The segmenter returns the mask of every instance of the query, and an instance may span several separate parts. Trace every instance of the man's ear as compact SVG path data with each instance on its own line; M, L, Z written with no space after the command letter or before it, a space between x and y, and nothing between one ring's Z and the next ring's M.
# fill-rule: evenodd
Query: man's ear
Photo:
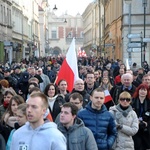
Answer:
M73 115L73 119L74 119L78 116L75 115Z
M46 112L47 110L48 109L44 107L43 110L43 116Z

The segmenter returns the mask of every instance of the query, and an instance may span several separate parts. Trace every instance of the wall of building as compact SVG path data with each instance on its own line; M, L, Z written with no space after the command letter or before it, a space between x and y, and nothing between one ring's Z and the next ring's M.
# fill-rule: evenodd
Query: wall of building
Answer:
M50 48L48 52L47 51L47 56L52 55L50 56L56 55L65 56L70 45L73 37L75 37L76 47L76 51L78 51L79 47L83 47L83 23L82 16L79 14L75 15L77 16L72 16L68 14L64 14L61 16L57 17L54 13L55 12L49 11L48 16L48 22L49 38L49 42Z
M114 0L110 0L109 2L108 0L106 4L105 2L105 43L106 45L104 49L105 49L105 57L107 57L111 59L122 59L122 53L121 40L122 34L121 30L122 22L121 18L122 14L122 2L120 1Z
M9 46L4 45L4 41L6 44L6 42L10 43L12 40L12 35L11 37L12 33L11 21L12 17L11 19L11 13L12 9L11 11L12 0L8 0L10 1L6 0L6 1L0 0L0 52L2 55L0 56L0 60L1 62L8 61L10 56L9 53L10 48L9 50L10 44ZM7 55L4 54L6 53Z
M129 53L127 52L129 40L127 37L127 34L129 34L129 29L131 28L130 34L140 34L142 31L141 37L143 37L144 29L144 8L142 5L142 1L140 0L132 0L131 3L131 25L129 22L129 4L126 4L124 1L123 10L123 21L122 30L123 46L122 44L123 50L123 56L124 60L129 58ZM150 1L148 0L147 2L146 13L145 31L146 35L145 36L146 38L150 38ZM133 62L137 62L138 65L141 65L141 48L134 48L132 52L131 53L131 65ZM150 43L147 43L146 51L145 56L147 62L150 63L150 53L149 55L150 47ZM134 38L130 40L140 42L141 40L141 38ZM143 57L143 53L142 51L142 55Z
M92 53L92 46L94 47L95 44L95 48L96 46L95 31L95 29L94 29L96 25L95 22L96 20L94 16L96 13L95 14L96 4L94 3L90 3L86 9L85 10L83 14L82 13L83 20L84 32L83 30L84 34L84 48L88 56L89 55ZM94 40L94 43L93 42Z
M102 4L102 1L98 0L89 4L85 10L82 15L83 19L84 27L84 47L86 51L89 56L104 56L103 50L104 40L103 41L104 33L104 8Z

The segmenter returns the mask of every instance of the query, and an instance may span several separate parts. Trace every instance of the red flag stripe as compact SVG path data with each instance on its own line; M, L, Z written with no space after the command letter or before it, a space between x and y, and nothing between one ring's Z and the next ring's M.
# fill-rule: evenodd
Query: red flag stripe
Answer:
M63 62L59 72L56 80L56 84L58 84L58 83L61 79L65 79L67 81L68 85L68 91L72 91L74 84L75 81L79 78L78 75L77 59L75 48L75 40L74 37L67 53L66 58Z
M104 91L105 95L105 99L104 103L106 103L113 100L112 99L112 98L108 90L106 90Z

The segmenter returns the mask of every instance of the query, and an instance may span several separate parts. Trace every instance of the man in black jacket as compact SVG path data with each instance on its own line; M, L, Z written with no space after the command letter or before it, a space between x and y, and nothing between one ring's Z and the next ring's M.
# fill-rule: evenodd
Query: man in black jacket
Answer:
M114 104L118 104L118 101L120 93L123 93L121 92L126 91L130 93L131 95L132 96L135 91L136 87L132 84L133 80L133 75L129 74L131 73L125 73L127 74L123 74L121 77L121 81L122 85L113 87L110 92L110 93L112 97L114 102L116 103Z
M83 107L85 107L90 100L90 96L87 92L84 87L84 81L81 79L77 79L79 80L76 80L74 84L74 88L71 93L66 96L66 98L65 98L68 103L70 94L77 92L81 94L83 97Z
M85 89L87 92L87 93L91 95L94 89L95 89L99 86L95 81L95 77L93 72L89 72L86 74L85 85Z

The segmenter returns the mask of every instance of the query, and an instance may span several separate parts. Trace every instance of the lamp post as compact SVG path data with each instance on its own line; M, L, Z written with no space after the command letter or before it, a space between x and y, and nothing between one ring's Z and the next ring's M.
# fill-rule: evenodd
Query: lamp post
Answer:
M100 6L101 8L100 1L101 0L98 0L98 4L99 12L99 45L98 49L99 47L100 57L102 57L101 43L101 11Z
M146 19L146 10L147 4L147 0L142 0L144 9L144 37L142 38L145 38L145 33ZM144 44L143 47L144 45L143 54L143 61L145 61L145 42Z
M20 15L22 15L21 19L22 23L22 43L21 50L23 54L23 58L25 58L24 44L24 29L23 31L24 25L24 11L23 13L24 6L21 7L22 11L21 10L22 14Z
M128 4L129 13L128 16L128 34L131 34L131 6L132 0L125 0L125 3ZM129 65L131 65L132 61L132 56L131 51L128 51ZM130 43L131 42L131 38L130 37L128 42Z

